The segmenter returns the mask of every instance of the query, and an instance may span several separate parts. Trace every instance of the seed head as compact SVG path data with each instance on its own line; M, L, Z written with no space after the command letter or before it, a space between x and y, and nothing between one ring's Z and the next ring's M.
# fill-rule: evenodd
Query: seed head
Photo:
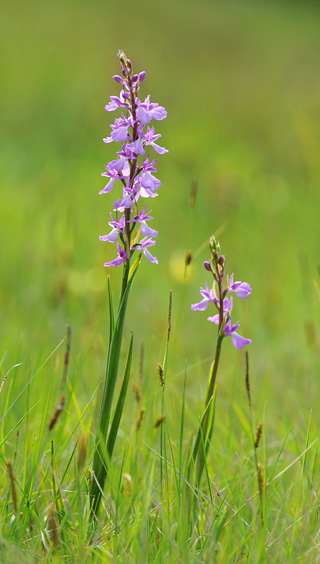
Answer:
M261 421L257 427L255 436L254 447L257 449L259 446L261 441L263 429L263 424Z
M158 428L163 422L165 419L165 415L163 414L159 416L156 420L154 426L154 428Z

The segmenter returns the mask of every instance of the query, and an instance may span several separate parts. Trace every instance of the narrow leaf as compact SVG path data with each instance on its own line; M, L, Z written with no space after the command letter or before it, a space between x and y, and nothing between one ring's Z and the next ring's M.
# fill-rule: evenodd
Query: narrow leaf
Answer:
M110 276L108 276L108 292L109 312L109 324L110 322L109 329L109 348L111 343L113 335L114 327L114 315L113 302L112 291L111 287Z
M137 257L133 264L132 265L129 271L128 281L130 281L131 278L136 271L141 261L141 252Z
M108 358L103 393L100 410L99 420L96 437L96 442L93 463L93 472L97 479L92 482L90 493L91 495L91 516L94 517L97 513L106 476L106 471L104 463L103 451L105 450L105 441L108 434L114 392L117 378L123 331L126 310L129 293L133 282L136 269L124 289L115 324L112 337L109 348ZM126 271L123 278L128 277Z
M127 360L123 381L114 415L109 434L108 439L107 445L107 449L110 459L111 459L115 442L117 435L124 406L126 396L127 392L130 374L132 358L133 342L133 333L131 337Z

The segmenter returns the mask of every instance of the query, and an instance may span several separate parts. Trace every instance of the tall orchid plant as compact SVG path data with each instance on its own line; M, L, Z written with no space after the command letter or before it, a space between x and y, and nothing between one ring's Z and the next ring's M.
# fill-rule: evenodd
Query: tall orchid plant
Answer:
M118 54L120 61L122 74L112 77L122 87L119 96L111 96L110 101L104 108L109 112L121 109L121 117L115 119L110 135L104 139L105 143L118 142L122 143L121 150L117 152L117 158L109 162L103 175L109 179L106 185L99 194L108 194L113 190L115 184L121 188L113 204L110 224L111 230L107 235L100 236L100 240L117 244L117 257L105 263L106 267L123 267L122 288L116 317L114 313L110 284L109 291L110 327L107 366L96 437L95 452L93 462L93 478L90 491L91 518L96 518L107 473L108 465L112 455L127 392L132 356L132 336L130 343L126 366L121 388L111 423L111 411L118 371L124 321L129 292L142 254L152 263L158 263L156 257L152 255L149 249L155 245L158 232L150 227L148 223L152 218L146 206L141 207L139 202L158 196L157 192L161 183L155 176L157 159L152 158L152 154L163 154L168 151L156 142L161 136L148 124L153 120L163 120L167 114L163 107L151 102L149 94L142 102L139 96L140 87L146 76L145 72L133 73L131 62L121 50ZM130 267L132 256L137 251L137 258Z

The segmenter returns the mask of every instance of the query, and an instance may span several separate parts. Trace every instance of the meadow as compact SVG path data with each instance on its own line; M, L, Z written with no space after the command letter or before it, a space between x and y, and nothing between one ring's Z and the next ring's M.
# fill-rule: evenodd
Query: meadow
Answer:
M319 562L319 403L320 199L319 6L311 2L216 1L138 2L48 2L14 0L3 7L0 21L1 121L0 289L1 309L0 340L0 465L0 561L5 563L54 562L220 563L233 562ZM123 375L131 331L134 336L129 388L104 493L103 507L94 531L90 529L88 489L92 474L95 435L107 355L109 325L107 279L109 273L115 301L120 293L121 270L102 267L115 256L115 247L98 239L107 232L112 198L98 193L104 187L103 167L116 156L114 144L103 144L114 117L103 108L119 90L111 76L119 73L118 49L124 49L137 71L147 71L142 93L166 108L169 117L156 126L169 153L158 159L159 197L152 200L153 227L159 231L155 252L159 265L142 260L132 288L125 323L119 370ZM228 272L250 283L253 295L235 306L243 334L253 340L248 350L252 409L248 406L245 355L225 339L219 367L213 436L200 484L187 485L186 468L192 440L199 426L217 334L203 313L190 311L207 279L202 263L209 258L209 236L220 239ZM52 431L47 428L63 393L66 402ZM158 366L167 351L166 386L160 387ZM168 302L172 290L171 336L167 350ZM264 425L259 449L252 444L259 421ZM197 185L195 206L190 205L191 187ZM70 347L66 371L65 354L68 342ZM264 486L259 496L259 473ZM192 258L186 269L186 253ZM65 337L70 326L71 340Z

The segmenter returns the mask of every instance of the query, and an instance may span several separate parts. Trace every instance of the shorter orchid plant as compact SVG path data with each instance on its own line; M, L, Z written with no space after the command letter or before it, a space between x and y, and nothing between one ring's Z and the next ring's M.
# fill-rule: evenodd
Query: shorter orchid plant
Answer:
M252 290L250 286L247 282L234 281L234 273L229 277L225 272L225 258L221 251L219 241L218 243L213 235L210 239L211 260L203 262L205 269L213 275L213 284L210 288L208 283L205 284L205 289L201 288L200 293L203 299L199 302L190 306L193 311L205 311L209 303L213 303L217 310L217 314L207 317L208 321L212 322L218 326L218 332L216 346L215 357L210 370L208 386L204 410L193 452L192 460L193 464L198 456L198 483L200 480L205 456L208 450L213 430L214 409L215 397L215 386L220 357L222 343L224 338L231 336L232 342L236 349L241 349L247 345L251 344L251 340L239 335L237 331L240 327L239 322L232 324L233 296L228 297L232 292L238 297L245 300L250 294ZM202 442L204 449L199 448Z
M206 310L209 303L214 303L218 311L216 315L206 318L211 322L215 323L218 327L218 342L220 346L224 337L231 336L232 342L236 349L241 349L252 342L251 340L241 336L237 332L240 326L239 322L232 324L231 314L233 306L233 297L228 298L227 295L234 292L237 297L245 300L250 294L252 290L250 286L247 282L233 281L234 275L226 276L224 268L225 262L225 258L220 252L220 245L213 236L210 241L211 261L205 261L204 266L206 270L212 273L214 280L212 289L210 289L206 281L206 289L201 288L200 293L204 298L198 303L191 305L193 311L202 311Z

